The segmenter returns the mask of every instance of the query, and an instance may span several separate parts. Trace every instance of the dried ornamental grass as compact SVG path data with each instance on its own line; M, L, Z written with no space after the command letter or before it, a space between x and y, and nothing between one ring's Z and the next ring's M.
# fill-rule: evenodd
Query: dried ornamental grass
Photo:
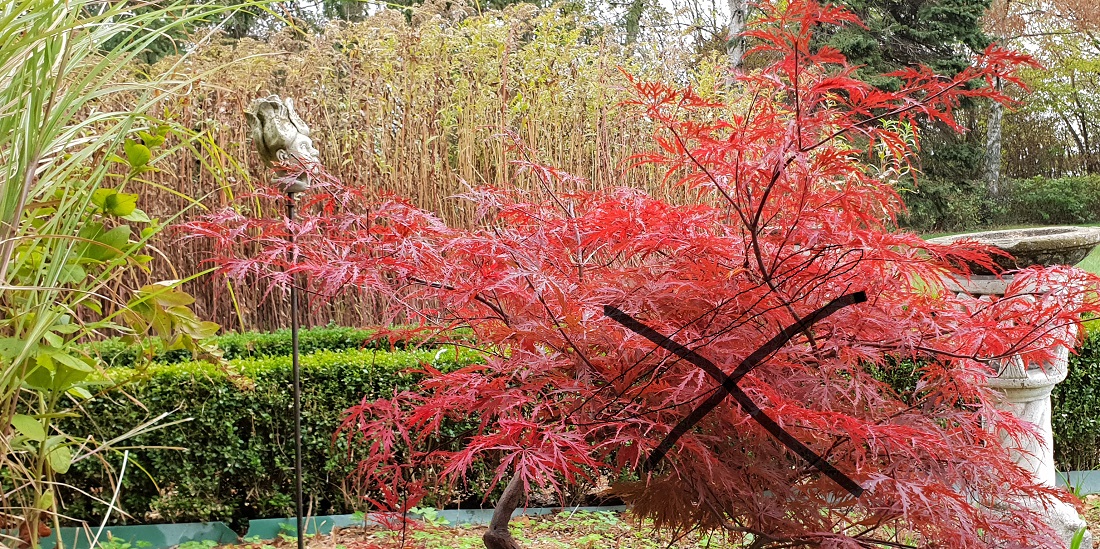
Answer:
M229 60L240 60L211 80L200 81L189 93L175 98L167 113L186 125L206 132L211 140L251 168L252 177L266 177L246 140L243 111L252 98L273 93L294 97L331 174L378 194L395 193L459 226L470 224L474 212L470 203L451 198L471 185L498 185L511 178L506 132L513 132L537 160L586 178L593 189L623 184L658 190L661 175L650 169L624 170L625 162L654 130L650 120L623 116L619 104L628 97L622 69L636 75L697 82L702 95L719 93L723 80L717 64L706 62L689 69L664 62L645 65L625 53L612 36L582 17L527 5L519 5L455 21L427 7L407 22L399 11L383 11L358 23L332 24L316 37L282 33L265 42L250 40L199 47L184 69L193 74ZM203 159L185 150L160 163L163 172L152 176L148 202L161 205L154 213L167 217L188 203L175 193L199 198L208 206L222 206L232 195L250 189L250 182L229 176L232 158ZM229 288L220 280L204 279L190 285L203 315L232 329L270 329L285 324L281 307L252 287ZM365 324L375 320L382 304L350 298L309 308L307 323ZM161 243L165 257L158 267L168 276L170 262L180 274L201 271L208 253L199 242ZM151 68L151 72L163 70L171 59Z

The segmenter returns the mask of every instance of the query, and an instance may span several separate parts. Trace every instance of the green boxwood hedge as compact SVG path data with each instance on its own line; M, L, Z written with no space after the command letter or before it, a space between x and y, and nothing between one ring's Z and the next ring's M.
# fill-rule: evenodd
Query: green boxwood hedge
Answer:
M386 350L433 346L432 342L426 342L421 338L409 338L391 342L386 338L376 339L377 330L333 326L302 329L299 334L299 348L302 355L324 350L333 351L363 349L381 349ZM274 332L260 333L231 333L210 338L207 342L215 345L223 352L223 358L228 360L247 358L291 355L292 343L290 329L283 329ZM145 362L141 345L118 338L113 338L89 344L87 349L100 357L107 367L131 368ZM181 363L192 360L192 353L184 349L166 350L159 340L154 339L146 342L146 346L152 348L153 361L165 364ZM470 336L468 331L456 330L447 334L447 338L461 340Z
M1056 386L1052 393L1053 414L1052 423L1054 438L1055 460L1060 471L1100 469L1100 326L1093 321L1088 336L1075 354L1070 356L1069 369L1066 380Z
M1061 471L1100 469L1100 323L1093 321L1085 325L1090 327L1087 336L1074 354L1070 355L1067 379L1054 387L1052 394L1052 425L1056 466ZM890 384L904 397L913 394L919 380L915 365L909 361L903 361L873 372L877 378Z
M1052 426L1054 442L1055 459L1058 470L1063 471L1100 469L1100 321L1085 323L1089 328L1087 336L1074 354L1070 355L1067 379L1055 386L1052 394ZM881 380L890 384L903 396L912 395L918 382L915 365L907 360L882 370L877 370L873 373Z
M292 515L294 455L290 356L232 360L228 369L205 362L156 364L142 371L120 368L108 370L116 381L134 378L120 387L85 404L87 415L61 423L66 432L93 434L97 440L108 440L167 411L172 413L164 422L188 418L192 420L148 432L134 439L127 445L151 447L131 451L131 464L123 482L119 506L130 517L113 516L112 524L208 521L221 521L242 529L249 519ZM365 398L372 399L415 387L418 378L407 370L425 361L444 371L479 360L477 353L449 346L431 350L387 352L376 350L321 351L301 357L304 484L313 515L354 512L345 495L345 482L358 456L342 440L332 441L344 410ZM102 465L91 459L76 463L63 480L98 498L109 498L115 480L107 476ZM75 490L64 491L65 513L73 518L99 522L106 506ZM115 454L106 457L117 472L122 456Z
M291 416L291 362L288 356L233 359L228 369L205 362L158 363L141 372L120 367L110 371L115 380L133 379L117 390L86 403L87 417L66 420L61 426L71 433L89 433L105 441L165 412L173 412L166 421L193 418L140 436L132 441L133 446L186 448L182 450L144 449L133 450L119 505L130 517L114 516L113 524L223 520L240 530L249 519L290 516L293 509L293 420ZM302 348L317 351L302 357L303 413L305 484L313 515L355 512L354 497L346 497L346 480L360 454L332 436L344 411L364 398L373 399L415 387L418 378L407 370L424 361L444 370L479 360L475 353L447 346L436 349L391 352L354 348L361 332L348 329L327 329ZM1053 424L1057 462L1061 470L1100 468L1100 330L1094 330L1071 360L1069 378L1055 388ZM64 480L101 499L108 497L114 482L99 464L89 460L75 464ZM283 334L223 337L227 354L274 353L283 348ZM105 507L77 490L64 491L65 513L74 518L99 521ZM908 369L901 368L885 378L903 391L912 391L913 378ZM471 477L468 498L479 501L490 472ZM121 456L106 456L117 471ZM328 345L342 350L316 350Z

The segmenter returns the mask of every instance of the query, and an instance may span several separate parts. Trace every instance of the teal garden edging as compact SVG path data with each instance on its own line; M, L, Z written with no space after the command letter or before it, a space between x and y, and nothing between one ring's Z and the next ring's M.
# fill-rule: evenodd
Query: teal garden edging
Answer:
M213 540L219 544L236 543L242 538L222 522L127 526L112 526L104 528L100 541L111 539L131 544L131 549L168 549L187 542ZM294 534L295 518L251 519L244 538L274 539L281 533ZM329 534L333 528L360 525L364 522L355 515L330 515L309 518L306 522L306 534ZM493 509L453 509L437 511L436 517L454 525L473 524L488 524L492 516ZM617 512L625 510L625 506L604 506L600 507L545 507L516 510L512 516L526 515L531 516L543 515L559 512ZM61 534L65 549L89 549L96 529L90 528L62 527ZM56 535L41 540L41 549L54 549L57 545ZM420 518L416 513L410 513L412 518Z

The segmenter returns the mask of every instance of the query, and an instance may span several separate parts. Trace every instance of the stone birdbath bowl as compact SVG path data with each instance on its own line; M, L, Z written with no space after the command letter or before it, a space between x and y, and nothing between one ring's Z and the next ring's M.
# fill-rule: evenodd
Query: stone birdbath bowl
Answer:
M993 247L1008 253L1013 257L993 256L994 262L1004 271L1011 271L1034 265L1050 266L1055 265L1076 265L1100 244L1100 228L1068 226L1059 226L978 232L929 239L928 243L949 244L962 240L970 240ZM968 264L973 276L964 283L958 277L953 281L962 287L951 287L955 291L965 291L975 294L1003 294L1008 281L979 265Z

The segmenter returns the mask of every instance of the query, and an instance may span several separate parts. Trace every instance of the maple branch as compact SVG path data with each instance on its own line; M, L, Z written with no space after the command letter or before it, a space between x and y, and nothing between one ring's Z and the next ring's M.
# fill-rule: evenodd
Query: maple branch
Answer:
M676 140L678 145L698 169L702 171L724 197L749 231L751 235L750 242L757 263L764 281L775 294L780 297L792 318L797 324L801 325L801 319L795 311L788 300L782 298L782 294L772 280L771 275L764 263L759 243L759 223L763 208L771 191L784 170L795 158L792 154L781 167L777 164L770 181L766 187L752 221L748 220L744 213L734 200L719 183L711 171L700 162L690 150L672 125L664 124ZM805 333L812 346L816 349L815 339L807 327ZM740 169L734 171L740 174Z
M693 154L674 127L670 124L665 123L665 128L671 132L681 150L685 153L695 166L703 172L732 207L739 215L743 222L747 222L733 197L725 190L710 171L702 165L702 164Z
M839 129L830 134L812 145L800 149L800 152L809 152L830 141L850 131L884 119L893 117L919 108L931 103L934 100L950 91L963 85L967 81L957 80L957 81L925 98L921 102L917 102L885 112L879 114Z
M789 326L748 357L728 376L711 361L661 334L625 313L609 305L604 306L605 314L640 335L702 369L721 384L721 390L713 395L675 426L670 433L649 456L643 467L651 471L682 435L722 402L727 395L732 396L745 411L776 439L805 459L813 466L858 498L864 489L792 436L760 409L736 383L773 353L810 325L829 316L845 306L864 302L868 299L863 291L843 296L831 302L795 324Z
M707 340L712 341L748 323L759 316L778 309L782 305L777 305L760 310L756 309L763 301L765 296L761 296L745 310L758 312L753 316L741 315L743 319L729 324L712 333L689 340L687 344L696 344ZM664 366L668 356L660 358L656 364L639 374L636 378L649 377L648 381L640 387L626 387L612 396L616 399L624 399L628 390L633 388L642 393L656 381L662 374L658 371ZM629 405L624 403L619 410L612 416L621 419L635 419L651 413L673 408L699 400L704 395L696 395L688 400L653 409L649 409L643 412L625 417L617 415ZM672 332L670 336L677 335L688 326L702 320L705 316L718 314L720 310L733 301L733 298L727 298L709 309L704 311L691 320ZM602 386L597 392L587 398L573 410L566 415L567 419L576 413L582 407L590 403L603 388ZM612 387L615 382L624 378L629 370L625 369L606 383L605 387ZM655 347L649 351L639 360L632 365L633 368L657 351Z
M475 300L490 308L506 326L510 326L508 315L497 305L489 301L479 293L474 295ZM441 283L434 282L430 282L411 276L408 278L411 282L429 287L451 291L458 291L455 287Z
M565 341L577 354L582 360L592 371L596 371L595 366L590 361L584 352L573 341L557 321L556 317L540 293L535 288L532 282L528 276L524 276L524 278L549 317L550 321L554 324L557 331L563 337Z

